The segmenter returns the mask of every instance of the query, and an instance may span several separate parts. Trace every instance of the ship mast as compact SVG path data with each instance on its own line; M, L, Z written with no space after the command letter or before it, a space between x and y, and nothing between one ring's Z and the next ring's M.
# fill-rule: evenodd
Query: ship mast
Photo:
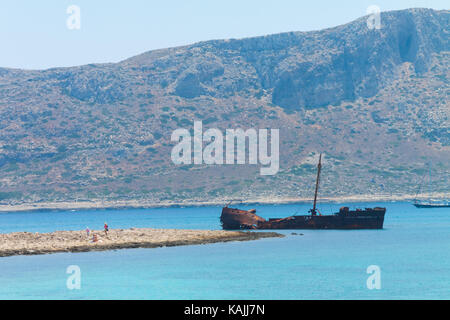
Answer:
M313 216L316 216L317 214L317 208L316 210L317 200L318 190L319 186L321 169L321 162L322 154L320 154L318 167L316 183L314 199L313 209L311 210L310 211Z

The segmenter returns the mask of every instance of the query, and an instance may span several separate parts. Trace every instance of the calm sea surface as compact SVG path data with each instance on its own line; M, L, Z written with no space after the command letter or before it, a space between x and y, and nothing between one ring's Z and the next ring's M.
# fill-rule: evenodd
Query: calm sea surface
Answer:
M311 231L305 230L283 231L287 236L282 239L266 239L255 241L153 249L131 249L105 252L69 253L38 256L20 256L0 258L0 299L450 299L450 209L418 209L408 203L361 203L347 205L353 207L386 206L385 230L351 231ZM24 231L33 232L49 232L59 230L101 229L105 221L113 228L131 228L220 229L219 219L221 208L215 207L189 208L44 212L10 213L0 214L0 233ZM283 217L307 212L310 205L252 206L264 217ZM81 268L81 290L68 290L66 286L68 275L66 271L71 264ZM367 268L372 265L380 266L381 274L381 290L367 289ZM323 213L332 213L345 204L323 204L319 207ZM304 234L292 236L292 232Z

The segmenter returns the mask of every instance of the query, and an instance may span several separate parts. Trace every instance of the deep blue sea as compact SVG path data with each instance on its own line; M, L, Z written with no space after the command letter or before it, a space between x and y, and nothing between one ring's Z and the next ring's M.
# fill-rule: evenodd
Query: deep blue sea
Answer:
M0 258L0 299L450 299L450 209L417 209L409 203L384 203L320 204L321 213L332 213L345 204L352 208L382 206L387 207L385 230L333 231L311 231L305 230L283 231L287 237L253 241L152 249L130 249L104 252L68 253L38 256L20 256ZM180 208L4 213L0 213L0 233L23 231L34 232L49 232L59 230L101 229L105 221L113 228L131 228L220 229L219 219L221 207L203 207L199 208ZM298 205L252 206L263 217L283 217L308 212L309 204ZM78 265L81 271L81 290L69 290L65 284L69 275L65 272L70 265ZM366 282L368 277L367 268L372 265L379 266L382 289L368 290ZM304 235L291 235L292 231Z

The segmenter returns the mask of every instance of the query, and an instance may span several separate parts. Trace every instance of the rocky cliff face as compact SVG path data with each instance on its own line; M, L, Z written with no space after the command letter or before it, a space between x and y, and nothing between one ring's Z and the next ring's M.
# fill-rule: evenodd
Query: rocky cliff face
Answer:
M156 72L158 76L169 68L174 69L166 79L167 83L175 83L175 94L185 98L191 98L207 95L222 97L247 90L264 90L272 94L272 103L287 109L314 108L354 100L359 97L372 97L393 78L396 68L406 62L410 62L418 74L428 71L433 54L449 50L448 25L449 13L417 9L404 11L384 13L382 17L383 28L370 30L367 25L365 17L349 24L318 32L290 33L248 39L215 41L206 42L175 50L165 50L164 55L153 58L153 52L125 61L126 65L147 63L147 69Z
M100 64L36 71L0 69L0 201L81 198L149 198L153 199L214 198L239 194L249 196L309 195L311 182L308 169L318 151L328 153L329 182L323 188L328 195L350 194L368 191L378 193L415 193L416 186L410 180L419 180L428 162L433 162L436 173L448 172L450 138L448 116L449 12L423 9L382 13L380 30L367 28L366 17L336 28L310 32L293 32L247 39L207 41L183 47L151 51L116 64ZM206 126L224 128L281 128L281 174L263 179L253 166L219 167L175 167L170 160L170 135L175 128L192 126L193 120L202 120ZM448 176L438 174L437 190L449 191Z

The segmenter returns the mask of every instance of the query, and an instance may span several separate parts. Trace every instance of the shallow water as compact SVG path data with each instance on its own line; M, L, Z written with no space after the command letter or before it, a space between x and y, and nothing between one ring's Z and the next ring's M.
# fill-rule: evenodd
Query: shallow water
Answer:
M0 258L0 299L7 299L450 299L450 208L418 209L408 203L361 203L347 205L353 207L386 206L385 230L329 231L313 231L309 230L283 231L287 237L254 241L153 249L132 249L104 252L68 253L39 256L21 256ZM0 233L21 231L46 232L61 230L101 229L105 221L112 228L128 228L132 227L153 228L220 229L219 218L221 208L215 207L182 208L12 213L0 214ZM264 217L283 217L307 212L308 204L299 205L253 206ZM78 265L81 270L81 290L69 290L66 286L68 265ZM381 271L381 290L369 290L365 282L369 276L366 272L369 265L378 265ZM322 213L332 213L345 204L321 204ZM292 231L304 235L291 235Z

